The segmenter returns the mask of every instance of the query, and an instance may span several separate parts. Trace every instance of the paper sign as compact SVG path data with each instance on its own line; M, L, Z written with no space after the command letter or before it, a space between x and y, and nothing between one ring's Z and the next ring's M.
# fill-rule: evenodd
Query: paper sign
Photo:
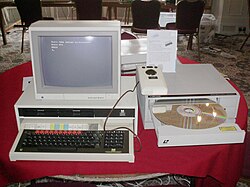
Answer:
M175 30L148 30L147 33L147 65L156 65L160 67L161 67L163 72L175 72L176 70L177 47L177 31Z

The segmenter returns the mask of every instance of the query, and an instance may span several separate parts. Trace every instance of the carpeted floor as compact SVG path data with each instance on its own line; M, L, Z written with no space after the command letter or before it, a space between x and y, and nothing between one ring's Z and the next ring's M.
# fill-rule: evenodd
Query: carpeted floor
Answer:
M231 36L229 37L225 36L217 35L214 39L212 43L206 44L201 44L201 59L200 63L210 63L214 65L221 73L228 76L240 89L244 94L250 108L250 38L244 47L242 51L238 51L241 45L246 36ZM28 33L26 33L25 38L24 53L20 54L21 34L21 29L13 29L8 32L7 37L8 44L3 46L1 37L0 42L0 74L7 70L13 67L28 61L30 61L30 53L29 46ZM178 42L178 55L188 58L192 60L198 61L197 48L196 44L193 45L194 50L190 51L186 51L187 41L185 36L180 36ZM250 183L243 181L237 184L238 187L247 187ZM250 112L249 116L248 125L249 123L248 131L250 131Z

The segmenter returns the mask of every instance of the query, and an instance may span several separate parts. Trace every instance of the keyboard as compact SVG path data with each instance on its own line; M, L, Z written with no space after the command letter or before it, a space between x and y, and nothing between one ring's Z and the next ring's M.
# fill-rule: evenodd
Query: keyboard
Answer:
M23 132L15 150L15 152L29 152L52 153L129 153L129 131L123 130L118 130L112 131L108 130L104 131L76 130L35 130L25 129Z

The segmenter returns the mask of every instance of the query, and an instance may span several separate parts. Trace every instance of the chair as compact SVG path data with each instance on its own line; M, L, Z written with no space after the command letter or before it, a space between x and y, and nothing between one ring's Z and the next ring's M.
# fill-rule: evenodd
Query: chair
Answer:
M42 14L42 10L40 2L40 0L15 0L15 3L21 19L21 25L15 25L15 27L21 27L23 28L22 33L21 52L21 53L23 52L24 38L25 31L28 29L31 24L39 20L45 19L48 20L53 20L53 18L51 17L43 17Z
M102 0L74 0L76 8L77 15L77 19L80 20L99 20L103 19L102 16Z
M201 0L193 1L186 0L182 0L177 3L176 12L176 22L174 23L167 23L166 25L166 29L177 30L179 35L180 34L185 34L189 35L189 39L187 47L188 50L192 50L192 48L193 36L196 35L197 37L198 51L198 57L200 61L200 49L199 34L199 30L201 18L203 14L205 5L205 1Z
M159 22L158 24L160 13L161 5L159 1L155 0L150 1L134 0L136 1L132 1L131 7L132 13L133 25L132 23L131 31L137 33L147 33L147 29L160 29Z

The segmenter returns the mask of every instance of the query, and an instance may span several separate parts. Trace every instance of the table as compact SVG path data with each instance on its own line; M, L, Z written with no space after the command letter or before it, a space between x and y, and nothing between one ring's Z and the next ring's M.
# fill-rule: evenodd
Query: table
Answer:
M114 19L117 19L117 9L120 8L125 8L125 17L124 15L125 19L124 22L127 23L129 22L130 13L131 3L127 2L122 2L116 1L118 2L113 2L103 1L102 4L104 7L108 7L107 8L108 19L111 20L112 18L112 9L114 13Z
M117 9L120 8L125 8L125 21L124 19L125 24L128 24L129 23L131 8L131 3L129 2L125 2L115 1L117 2L109 1L103 1L102 5L104 6L102 7L107 7L107 11L108 19L111 20L112 18L112 11L114 14L114 19L117 19ZM3 40L3 44L5 45L7 44L6 35L4 28L3 17L3 13L2 9L5 7L14 7L15 5L14 0L6 0L2 1L0 0L0 27L2 35ZM75 3L73 1L69 0L54 0L56 1L48 0L41 0L41 3L42 7L75 7ZM167 3L163 3L163 0L162 2L161 8L163 12L164 11L174 10L176 6L173 4Z
M174 12L160 12L159 21L160 28L161 27L166 27L166 25L167 23L176 22L176 13ZM202 17L201 18L201 25L206 26L204 25L209 25L209 24L214 26L216 19L213 14L209 14L203 13Z
M112 2L104 1L102 4L108 8L107 11L108 15L108 19L112 20L112 10L113 8L114 15L114 19L117 19L117 9L120 8L125 8L124 22L125 24L129 24L130 15L131 11L131 2L122 2L116 1L118 2ZM171 11L175 9L176 7L176 5L168 3L165 3L165 1L161 1L161 10L164 11Z
M107 9L108 19L112 20L112 9L114 13L114 18L117 19L117 8L124 8L126 9L125 14L125 22L128 22L130 10L131 3L122 3L118 1L116 2L106 1L102 3L103 7L107 7ZM41 3L42 7L75 7L75 3L73 1L69 0L58 0L54 1L48 0L41 0ZM7 44L6 35L4 28L3 17L3 13L2 9L5 7L15 7L15 4L13 0L8 0L10 1L0 1L0 27L2 35L3 40L3 44L5 45Z
M217 186L234 187L238 180L241 174L243 164L243 160L245 148L245 144L218 145L183 147L158 148L156 142L156 136L154 130L144 130L140 114L139 117L138 130L142 145L142 152L135 152L135 163L119 163L89 162L69 162L21 161L11 162L9 159L9 152L16 135L17 135L17 127L14 110L14 104L21 95L22 81L23 77L32 76L31 63L29 62L18 66L0 75L0 93L1 108L0 113L1 123L0 138L1 136L0 165L0 186L5 186L6 184L34 179L46 176L65 175L76 175L74 174L89 175L129 174L142 173L140 174L165 173L179 174L189 176L195 176L197 186ZM230 82L241 94L237 123L242 129L246 130L247 122L247 113L248 111L245 99L239 89L231 82ZM180 57L179 58L180 62L188 64L196 62ZM138 145L135 139L135 147Z

